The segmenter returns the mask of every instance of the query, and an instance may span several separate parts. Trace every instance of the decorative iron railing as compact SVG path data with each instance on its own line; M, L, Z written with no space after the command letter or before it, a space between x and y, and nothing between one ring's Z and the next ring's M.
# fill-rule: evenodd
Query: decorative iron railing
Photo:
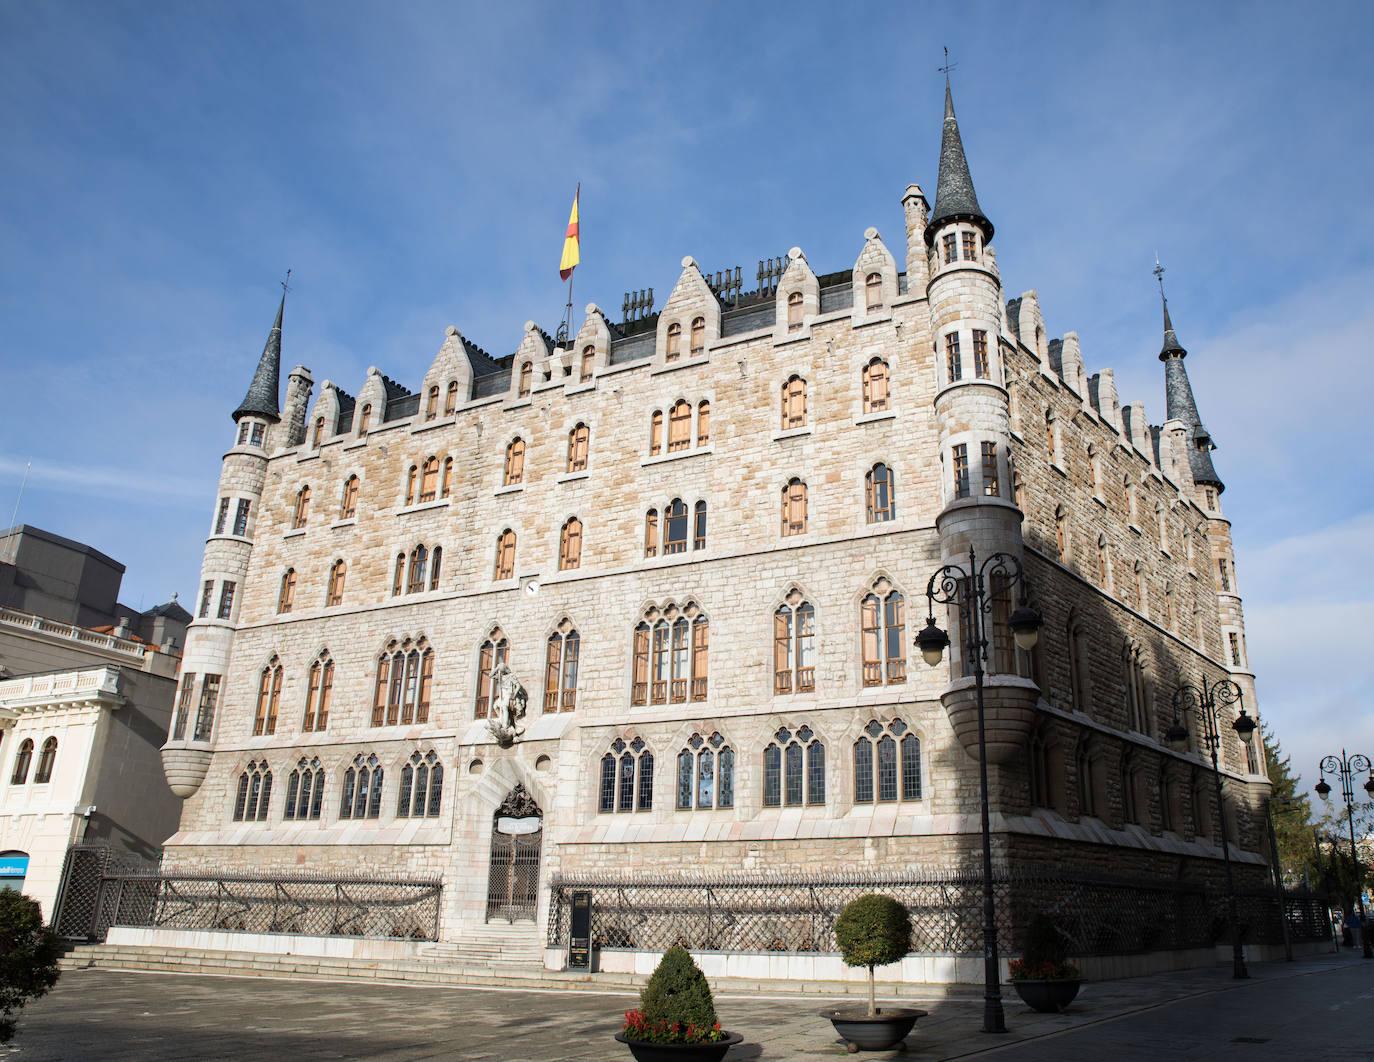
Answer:
M714 880L588 877L557 877L553 880L548 931L549 946L567 946L572 892L592 891L592 940L595 947L659 951L676 944L703 951L835 952L834 921L847 902L869 891L891 895L909 908L914 953L970 954L982 951L981 874L960 869L915 875L846 875L720 878ZM1014 954L1033 915L1042 911L1053 915L1075 956L1105 955L1209 946L1228 937L1225 896L1196 885L1068 875L1052 870L998 871L995 884L1000 939ZM1275 944L1283 938L1273 893L1247 893L1238 898L1245 940ZM1322 940L1331 934L1321 899L1309 896L1288 896L1284 905L1293 940Z
M438 879L341 878L308 876L253 876L174 874L128 875L117 880L112 925L175 929L400 939L437 941L442 887Z

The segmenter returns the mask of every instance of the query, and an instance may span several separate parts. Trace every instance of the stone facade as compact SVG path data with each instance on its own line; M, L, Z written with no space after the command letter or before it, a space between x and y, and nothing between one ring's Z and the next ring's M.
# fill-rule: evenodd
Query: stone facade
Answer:
M913 184L903 195L902 263L869 228L853 268L818 276L796 248L778 281L738 300L720 299L690 257L660 312L615 325L593 304L565 350L529 323L514 355L494 359L452 328L413 395L372 369L355 400L326 380L308 414L309 372L291 373L286 418L241 411L214 505L251 503L244 533L213 527L206 548L207 611L193 622L184 662L201 720L177 719L163 757L186 806L166 859L174 867L443 876L447 903L441 937L454 939L485 918L494 811L519 782L542 809L541 881L556 873L725 874L745 872L896 871L958 863L977 850L979 798L972 692L958 645L958 617L936 611L957 644L942 666L929 669L912 646L930 576L941 564L1002 551L1023 559L1044 627L1035 653L1010 652L1004 616L994 616L988 678L993 825L1001 858L1212 880L1221 863L1209 768L1198 751L1176 753L1163 742L1178 683L1234 674L1256 710L1247 668L1227 658L1225 632L1243 629L1239 598L1216 583L1217 558L1231 558L1226 523L1189 474L1181 433L1147 427L1142 406L1120 408L1109 369L1088 377L1075 334L1049 340L1034 291L1006 302L986 220L964 213L929 226L925 195ZM636 704L636 625L680 614L709 619L709 664L665 704ZM858 800L855 747L868 725L899 720L919 741L919 784L892 800ZM425 722L373 725L379 656L406 640L433 653ZM1241 875L1263 874L1261 802L1268 786L1226 724L1222 760ZM766 805L765 747L806 725L826 750L823 800ZM477 707L483 642L501 643L530 697L523 735L509 748L497 743ZM695 734L733 750L733 806L677 810L678 758ZM613 742L638 740L654 755L652 809L603 811L602 768ZM775 612L805 600L815 615L811 679L775 692ZM402 764L433 749L445 772L438 816L398 817ZM580 637L574 709L545 712L548 641L574 628ZM373 754L385 771L378 817L340 818L345 770ZM326 774L320 818L284 819L289 772L316 758ZM895 649L865 667L865 597L902 594L901 625L881 640ZM249 763L270 766L274 786L262 821L237 821L241 780ZM332 660L333 687L326 729L304 730L312 664ZM879 464L892 471L895 515L875 520L866 476ZM264 673L282 673L273 732L256 734ZM675 498L688 512L683 551L666 555L661 543ZM786 535L785 500L791 480L805 484L805 526ZM575 517L582 526L579 566L560 571L561 531ZM412 593L411 557L419 545L443 555ZM586 468L569 466L577 426L589 429ZM500 536L515 533L514 568L500 579ZM509 445L524 443L521 480L507 483ZM341 602L328 603L330 571L346 565ZM881 362L889 397L876 404L870 376ZM646 512L658 517L655 555L646 557ZM227 616L217 619L225 581L237 586ZM205 674L222 676L218 699L203 697ZM357 477L356 512L343 511L349 478ZM281 611L286 573L295 573L290 611ZM695 532L698 502L707 512L704 543ZM804 409L784 396L804 380ZM686 411L685 429L673 436L674 408Z

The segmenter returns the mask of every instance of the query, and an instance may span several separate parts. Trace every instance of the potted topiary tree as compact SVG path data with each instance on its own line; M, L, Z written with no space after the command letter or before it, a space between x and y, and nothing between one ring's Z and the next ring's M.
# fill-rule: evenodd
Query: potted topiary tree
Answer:
M15 1035L18 1013L29 1000L42 996L58 981L60 948L56 935L42 923L40 906L37 901L11 890L0 890L0 1043L7 1043Z
M624 1027L615 1039L627 1045L638 1062L719 1062L730 1048L744 1039L740 1034L722 1030L716 1015L711 990L704 975L684 948L675 945L666 952L640 995L640 1007L626 1012Z
M867 1009L843 1008L822 1010L821 1015L829 1019L851 1054L861 1050L886 1050L901 1043L925 1011L909 1008L878 1008L876 1002L875 967L899 961L910 952L911 922L906 908L890 897L868 893L847 904L835 924L835 934L845 963L852 967L867 966L869 985Z
M1056 1013L1062 1011L1076 998L1082 982L1081 972L1068 960L1065 936L1051 917L1041 911L1033 917L1027 929L1026 944L1021 958L1010 961L1009 970L1012 983L1021 999L1039 1013Z

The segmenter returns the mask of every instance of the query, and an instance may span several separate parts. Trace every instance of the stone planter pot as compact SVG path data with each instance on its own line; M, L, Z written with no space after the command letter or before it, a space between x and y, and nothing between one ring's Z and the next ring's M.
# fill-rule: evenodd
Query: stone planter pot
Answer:
M691 1044L678 1044L656 1043L629 1039L624 1032L615 1035L616 1040L628 1046L636 1062L720 1062L731 1047L743 1042L742 1034L725 1031L723 1039L715 1042Z
M819 1014L831 1021L837 1034L846 1041L848 1052L888 1050L899 1045L910 1032L919 1018L926 1016L927 1012L910 1008L879 1008L876 1016L869 1017L866 1008L825 1009Z
M1081 979L1038 980L1034 979L1019 979L1011 982L1021 999L1035 1011L1043 1013L1058 1013L1070 1005L1076 997L1082 983Z

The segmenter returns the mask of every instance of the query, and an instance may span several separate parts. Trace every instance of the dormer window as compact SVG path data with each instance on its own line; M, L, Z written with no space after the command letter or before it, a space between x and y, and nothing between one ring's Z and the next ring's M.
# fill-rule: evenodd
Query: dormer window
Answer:
M521 366L519 371L518 386L518 397L524 398L530 396L532 389L532 363L526 361Z
M880 273L874 272L867 275L865 282L865 304L867 312L873 312L883 308L882 279Z
M318 448L321 444L323 438L325 423L324 417L317 417L314 424L312 438L312 448Z
M592 379L594 368L595 349L594 346L590 344L584 347L581 355L580 372L580 380L585 381Z
M668 326L665 351L665 361L675 361L680 357L681 325L676 322Z
M242 421L239 425L237 444L241 446L246 444L251 426L251 422L247 421Z
M803 324L803 295L800 291L789 294L787 302L787 329L789 333L800 331Z
M957 244L957 235L954 233L947 233L942 239L944 260L947 265L957 260L958 253Z
M260 422L253 422L251 426L250 435L250 439L251 445L258 446L262 446L264 441L265 431L265 425Z
M445 416L453 415L456 411L458 396L458 382L454 380L448 383L446 394L444 412Z
M426 422L436 420L438 413L438 407L440 390L437 384L431 386L428 390L427 395L425 413L424 418Z
M977 237L975 233L970 231L962 232L962 251L964 259L970 261L977 261Z
M705 345L705 322L704 317L695 317L691 323L690 344L690 352L693 357L704 353Z
M372 404L366 403L361 408L358 425L358 436L365 436L369 430L372 412Z

